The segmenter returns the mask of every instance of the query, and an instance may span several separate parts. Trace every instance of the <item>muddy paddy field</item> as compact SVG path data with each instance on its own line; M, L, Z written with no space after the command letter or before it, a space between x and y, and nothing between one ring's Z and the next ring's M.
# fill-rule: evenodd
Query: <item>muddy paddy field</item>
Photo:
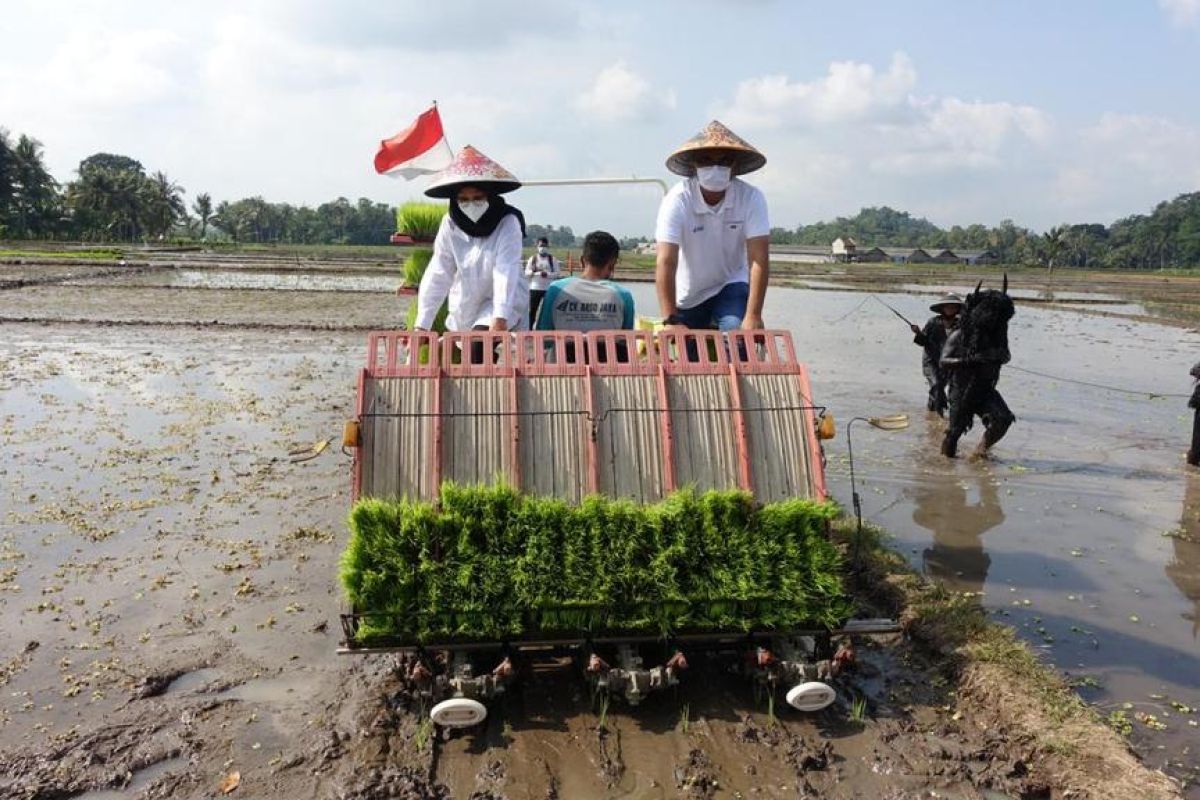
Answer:
M925 647L900 637L859 644L860 669L841 680L842 702L815 716L768 706L716 664L696 663L682 690L650 699L641 708L597 707L570 665L543 664L495 707L484 729L444 738L425 725L403 668L393 657L336 657L342 596L335 577L349 501L349 460L338 451L341 421L351 414L366 330L396 325L408 299L393 296L393 268L365 258L312 263L190 254L185 262L0 265L0 737L0 795L7 798L234 797L847 797L1057 798L1053 758L1037 753L988 694L953 682ZM1182 466L1190 423L1187 370L1200 352L1200 335L1185 325L1200 283L1071 285L1052 298L1029 276L1012 330L1014 360L1001 385L1019 420L990 463L946 462L935 455L940 422L924 417L920 354L903 325L866 292L873 291L918 322L930 294L975 283L965 273L889 274L887 281L831 271L789 276L798 288L771 291L767 322L792 329L812 369L817 398L839 418L839 437L826 446L834 495L850 506L844 422L855 415L907 412L914 424L899 434L854 426L856 468L866 517L894 534L890 544L917 568L1007 622L1127 736L1147 764L1189 783L1196 770L1200 729L1200 481ZM1143 796L1170 796L1129 761L1074 796L1119 797L1130 780ZM1072 383L1069 379L1155 394L1131 394ZM852 719L851 697L863 697L861 720ZM641 285L634 294L645 307L652 287Z

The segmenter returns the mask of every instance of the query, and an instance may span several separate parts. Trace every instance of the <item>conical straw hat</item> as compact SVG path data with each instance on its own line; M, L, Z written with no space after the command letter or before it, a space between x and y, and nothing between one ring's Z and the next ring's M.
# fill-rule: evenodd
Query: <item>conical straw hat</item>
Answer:
M701 131L678 148L667 159L666 166L673 173L687 177L694 175L695 169L692 157L697 151L712 150L720 150L732 153L736 157L731 174L738 175L750 173L765 165L766 159L759 151L731 131L719 121L713 120Z
M509 192L519 188L521 184L517 178L504 168L472 146L467 145L458 152L449 166L434 176L431 183L425 191L426 196L438 198L453 198L459 188L465 185L474 185L488 192L498 194Z
M941 308L948 305L957 305L961 307L965 305L962 297L955 293L947 293L938 301L930 305L930 310L939 313Z

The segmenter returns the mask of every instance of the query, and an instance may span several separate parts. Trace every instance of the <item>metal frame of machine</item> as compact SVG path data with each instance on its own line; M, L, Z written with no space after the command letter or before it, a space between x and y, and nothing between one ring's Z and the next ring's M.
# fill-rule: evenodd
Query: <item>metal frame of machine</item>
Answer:
M471 483L502 479L520 490L577 502L593 492L653 503L681 486L744 489L764 503L798 496L825 500L823 457L817 431L824 408L813 404L807 370L797 358L790 332L776 330L723 332L669 329L664 331L542 332L532 333L379 331L368 336L367 364L359 374L357 419L348 424L345 444L353 449L353 496L406 496L434 500L443 479ZM825 707L835 698L827 682L850 656L832 645L834 636L895 632L890 620L853 620L837 631L678 632L668 637L607 635L514 639L502 642L388 642L367 648L354 644L358 624L372 612L356 609L342 616L344 653L409 653L410 679L433 705L433 721L450 728L474 725L487 716L482 701L502 693L517 675L512 659L574 656L594 689L615 693L634 705L650 693L675 685L688 665L684 650L734 654L749 678L771 690L792 683L787 702L804 711ZM654 649L662 663L647 668L638 648ZM636 465L631 471L614 467L620 461Z

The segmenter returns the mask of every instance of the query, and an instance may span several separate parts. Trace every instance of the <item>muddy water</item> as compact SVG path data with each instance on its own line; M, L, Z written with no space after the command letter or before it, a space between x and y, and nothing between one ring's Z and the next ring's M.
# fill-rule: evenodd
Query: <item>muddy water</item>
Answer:
M863 303L862 293L784 290L770 292L765 315L769 325L790 328L810 369L817 402L828 405L839 421L839 437L826 444L830 487L846 508L852 507L844 426L851 417L907 413L911 428L892 434L856 422L852 433L864 518L895 534L895 545L919 569L956 590L976 593L997 618L1014 626L1045 658L1081 683L1080 694L1107 713L1122 710L1134 726L1134 740L1151 763L1185 775L1200 770L1200 710L1182 714L1173 703L1200 708L1200 474L1183 465L1191 428L1189 367L1200 358L1200 332L1020 303L1010 331L1013 366L1003 372L1000 389L1019 420L988 462L948 461L937 453L944 422L924 412L925 385L920 369L921 352L904 324L879 303ZM929 315L925 298L904 294L882 294L883 300L922 325ZM1019 372L1017 368L1120 388L1180 396L1169 397L1113 392ZM655 308L649 287L634 287L642 308ZM959 448L968 453L981 433L978 424Z
M857 423L853 432L864 515L896 535L896 545L916 566L958 590L982 593L981 601L1001 619L1015 626L1049 661L1083 681L1082 695L1107 710L1123 710L1133 722L1136 738L1150 762L1186 772L1196 769L1197 713L1182 714L1171 703L1200 707L1200 553L1196 515L1200 508L1200 477L1183 466L1191 422L1185 398L1124 394L1018 372L1015 368L1134 390L1185 395L1191 390L1187 372L1200 354L1200 334L1168 327L1087 316L1021 304L1010 330L1014 366L1004 372L1000 388L1019 419L990 462L948 461L936 454L943 423L924 414L920 354L906 329L886 309L867 309L836 325L827 324L857 303L855 294L794 297L773 296L767 314L795 330L820 396L845 423L853 416L905 412L914 423L907 432L887 433ZM844 435L829 444L830 476L835 495L850 506ZM927 318L920 298L896 295L884 298L915 321ZM979 428L965 440L974 445Z
M291 463L287 452L336 433L350 406L362 334L3 324L0 328L0 486L0 684L0 750L58 741L106 717L123 715L140 678L162 676L164 701L208 721L202 736L222 755L204 761L198 780L211 791L228 768L263 780L310 732L344 716L331 699L355 687L332 653L339 599L333 576L348 498L346 464L333 446L313 461ZM1200 543L1166 532L1197 536L1200 481L1186 476L1182 463L1190 422L1184 399L1120 394L1016 372L1015 367L1145 391L1185 393L1200 335L1185 330L1021 304L1012 329L1014 360L1001 385L1019 420L990 463L946 462L935 454L940 422L924 418L920 352L896 317L859 293L778 289L768 298L768 322L793 329L819 398L839 417L841 431L827 449L833 493L850 506L844 424L852 415L908 412L914 424L902 433L884 433L856 423L856 465L866 518L889 529L914 564L957 590L975 593L998 617L1016 626L1051 662L1083 680L1082 695L1108 709L1125 711L1147 759L1182 775L1192 766L1197 717L1170 705L1200 706L1197 604L1200 600ZM0 292L0 316L241 324L378 326L400 317L401 302L386 294L42 286ZM617 783L637 797L669 784L678 752L627 753L635 767ZM579 708L558 739L520 738L522 748L561 748L592 725ZM897 293L883 298L916 321L928 316L920 297ZM635 714L613 719L615 730L642 731ZM451 758L444 775L463 788L475 775L458 775ZM189 749L146 755L146 769ZM652 286L633 287L642 307L651 308ZM670 707L657 724L669 731L680 714ZM534 696L531 725L544 716ZM111 788L100 779L79 790ZM659 787L637 783L649 774Z
M71 285L92 286L126 286L216 289L239 289L295 291L393 292L399 282L395 274L370 274L364 275L305 272L282 272L222 269L199 270L195 269L157 269L114 279L110 278L88 278L70 281Z

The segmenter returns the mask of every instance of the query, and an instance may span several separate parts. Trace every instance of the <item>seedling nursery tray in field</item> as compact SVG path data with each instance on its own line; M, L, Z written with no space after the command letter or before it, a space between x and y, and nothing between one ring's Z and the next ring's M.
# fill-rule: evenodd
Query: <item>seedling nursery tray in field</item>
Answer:
M350 514L351 537L342 558L341 577L352 612L342 616L345 652L433 647L459 649L522 645L641 640L723 639L831 632L842 628L854 610L842 584L842 555L827 537L826 525L837 509L829 502L798 500L759 505L747 493L736 491L678 492L657 504L644 505L592 496L576 507L555 499L530 497L505 486L463 486L445 484L437 504L403 500L361 499Z

